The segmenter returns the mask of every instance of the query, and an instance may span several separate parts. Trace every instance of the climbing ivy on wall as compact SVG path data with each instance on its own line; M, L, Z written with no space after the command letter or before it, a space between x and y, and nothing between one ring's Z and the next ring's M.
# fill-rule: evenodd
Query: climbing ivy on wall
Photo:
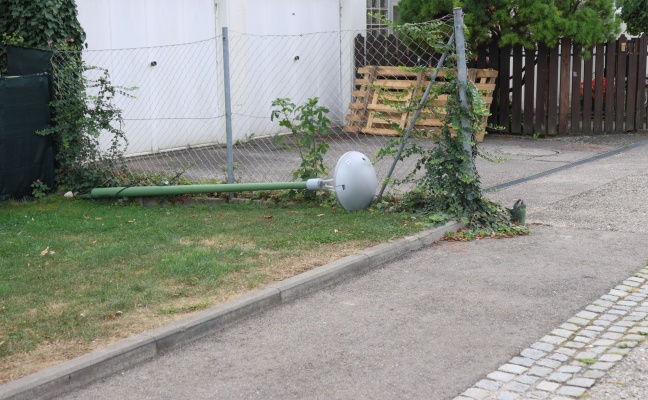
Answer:
M19 44L23 46L44 49L56 49L63 46L67 48L74 47L80 50L85 40L86 35L77 18L77 8L74 0L1 0L0 5L0 34L3 38L3 45L0 49L0 71L6 71L6 44L16 44L16 38L20 38Z

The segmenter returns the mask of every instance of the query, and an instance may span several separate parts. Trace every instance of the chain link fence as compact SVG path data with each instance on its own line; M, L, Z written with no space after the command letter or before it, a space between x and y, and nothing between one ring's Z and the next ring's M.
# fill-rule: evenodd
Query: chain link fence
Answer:
M388 125L380 124L374 116L386 106L369 89L381 84L395 98L412 95L413 91L424 89L430 70L416 74L402 68L378 69L372 67L435 66L440 55L432 48L400 33L386 36L370 31L335 31L296 35L262 36L230 31L227 38L231 91L225 91L223 36L197 42L170 46L112 50L84 50L84 63L108 70L113 84L122 87L134 87L132 97L122 96L113 99L123 115L122 129L127 139L125 154L127 164L134 171L172 176L178 174L197 181L225 181L232 167L236 182L266 182L289 181L301 163L298 149L276 142L275 136L287 134L271 116L273 99L288 98L299 106L315 96L328 111L332 131L320 137L331 146L323 159L332 171L339 157L349 150L359 151L371 157L380 181L387 175L392 159L376 160L376 153L389 140L400 134L389 126L395 124L405 127L410 116L404 113L393 115ZM228 98L231 105L233 164L227 165L226 102ZM452 15L434 22L444 43L452 36ZM392 176L404 176L408 166L398 165ZM108 146L110 141L102 136L102 146ZM417 139L425 145L434 145L428 140Z

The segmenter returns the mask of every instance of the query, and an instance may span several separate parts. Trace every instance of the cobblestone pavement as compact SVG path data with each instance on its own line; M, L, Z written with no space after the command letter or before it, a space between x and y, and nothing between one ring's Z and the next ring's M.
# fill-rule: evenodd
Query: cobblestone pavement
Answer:
M461 394L455 400L495 399L502 400L527 399L573 399L580 398L602 378L638 344L645 341L648 334L648 267L639 272L611 290L535 343L524 350ZM613 395L618 392L618 387L611 390ZM624 396L611 398L637 398Z

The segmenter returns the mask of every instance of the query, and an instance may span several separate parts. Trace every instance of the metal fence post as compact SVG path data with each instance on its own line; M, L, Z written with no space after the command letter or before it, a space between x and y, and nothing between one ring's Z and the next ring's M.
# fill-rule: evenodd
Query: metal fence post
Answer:
M464 22L462 8L458 7L453 9L454 15L454 34L457 56L458 56L457 65L457 78L459 82L459 96L461 105L465 112L469 111L466 89L468 83L467 74L466 56L465 51ZM473 159L471 139L471 127L470 122L466 117L462 117L461 122L461 135L463 142L463 148L467 158L465 167L468 174L473 177Z
M225 115L226 121L226 136L228 183L234 183L233 164L233 150L232 127L232 117L231 100L230 79L229 52L229 44L228 27L222 27L223 39L223 62L224 84ZM230 198L234 195L230 192Z

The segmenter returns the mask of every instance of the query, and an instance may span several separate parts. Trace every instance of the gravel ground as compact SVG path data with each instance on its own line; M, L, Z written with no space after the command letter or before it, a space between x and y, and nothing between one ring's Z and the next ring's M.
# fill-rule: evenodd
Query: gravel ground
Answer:
M648 343L646 341L638 347L634 349L604 377L600 379L594 387L587 392L588 398L594 400L601 400L642 399L648 399Z

